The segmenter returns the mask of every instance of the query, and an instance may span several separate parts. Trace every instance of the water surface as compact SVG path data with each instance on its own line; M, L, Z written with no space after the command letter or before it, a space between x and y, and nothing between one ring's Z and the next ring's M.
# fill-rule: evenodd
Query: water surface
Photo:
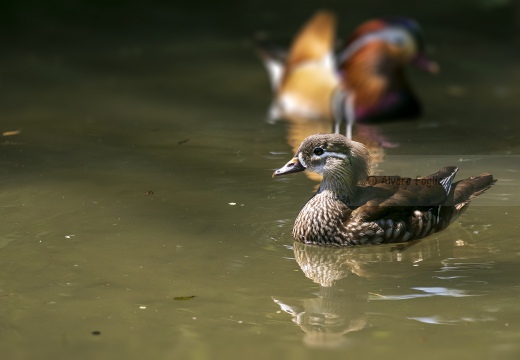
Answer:
M413 177L430 173L447 164L460 166L459 178L491 171L500 181L474 203L453 226L405 250L388 246L348 249L314 249L291 242L292 222L317 183L301 174L274 180L270 174L292 156L287 123L268 124L265 120L270 97L267 75L246 40L252 27L265 23L288 36L309 13L294 16L292 26L266 11L242 17L235 29L208 34L203 17L194 34L156 31L135 36L116 32L107 38L102 30L87 32L82 42L32 42L26 34L1 57L1 131L20 131L19 135L3 136L0 151L0 213L3 231L0 237L0 347L6 359L46 358L207 359L323 358L354 357L359 359L402 358L514 359L520 355L519 215L519 124L520 62L513 35L471 33L466 24L451 20L457 11L448 7L429 15L412 8L426 22L433 56L444 69L438 77L409 72L427 110L422 121L387 124L378 129L398 147L385 150L376 171ZM380 13L364 10L354 14L345 11L345 29ZM485 8L471 8L472 14L486 19L498 15ZM438 19L445 15L448 30Z

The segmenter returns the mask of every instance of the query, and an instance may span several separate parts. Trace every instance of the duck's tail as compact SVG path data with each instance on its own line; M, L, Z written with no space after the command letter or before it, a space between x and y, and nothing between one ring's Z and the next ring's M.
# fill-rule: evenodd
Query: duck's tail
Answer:
M446 202L439 208L440 214L439 221L436 232L445 228L467 209L472 200L486 191L496 182L492 174L486 172L479 175L462 180L461 180L452 184L450 193Z
M272 42L270 38L265 33L257 33L254 38L254 46L268 73L273 92L275 93L279 87L285 70L285 62L287 55L287 50Z
M477 176L471 177L457 182L453 184L453 199L455 206L457 210L461 211L468 206L471 201L476 197L480 195L490 188L496 181L496 179L494 179L492 174L486 172Z

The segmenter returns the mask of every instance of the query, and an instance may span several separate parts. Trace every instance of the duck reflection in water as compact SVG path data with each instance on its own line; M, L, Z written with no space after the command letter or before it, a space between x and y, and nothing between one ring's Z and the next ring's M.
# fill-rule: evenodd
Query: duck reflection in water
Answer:
M376 284L379 278L386 282L395 280L402 284L402 279L416 275L418 271L444 271L447 262L454 262L464 269L466 261L474 265L475 259L484 257L495 249L468 244L462 240L446 241L432 239L407 246L397 245L385 245L378 247L336 248L308 245L297 242L293 244L294 257L304 275L320 287L318 291L312 290L312 296L304 298L274 296L273 300L283 311L291 315L292 321L298 325L305 334L304 339L305 344L312 347L343 347L348 345L348 333L364 330L369 325L368 306L373 299L386 300L387 296L377 293L380 286ZM460 235L467 239L468 233L450 229L451 234L450 238L456 239ZM418 294L411 293L403 298L425 297L424 293ZM388 300L395 300L395 296L388 296ZM454 267L453 271L460 270Z
M295 242L293 248L295 259L305 276L320 286L316 297L302 299L294 298L273 297L274 302L279 305L281 309L292 316L292 320L305 332L304 342L309 346L324 347L341 347L347 345L346 334L364 329L368 322L367 310L371 282L366 279L380 277L399 278L412 272L403 270L403 266L393 268L393 274L388 265L395 262L407 265L408 269L415 264L428 258L436 257L439 253L437 242L426 242L402 251L394 247L386 246L377 249L371 248L334 248L309 245Z
M326 11L319 11L303 27L294 39L288 52L272 43L265 36L257 37L257 48L270 76L274 97L269 113L269 120L284 119L288 121L288 141L294 151L305 137L318 133L329 133L333 128L338 133L343 122L347 122L346 135L375 148L397 146L385 137L374 124L387 120L417 118L421 113L421 105L405 76L404 69L407 64L413 64L422 69L435 74L439 66L425 58L421 29L414 20L403 18L372 19L358 27L352 36L339 51L335 53L335 34L336 20L334 14ZM352 137L352 126L355 121L357 130Z
M367 309L368 293L366 289L366 283L362 282L360 278L352 275L354 264L344 257L345 253L338 249L309 246L299 243L294 243L293 247L296 260L304 275L320 286L317 296L303 299L284 297L273 297L274 302L285 312L291 315L293 320L305 333L304 341L308 346L325 347L340 347L345 346L347 341L345 335L350 332L362 330L366 326L367 320Z

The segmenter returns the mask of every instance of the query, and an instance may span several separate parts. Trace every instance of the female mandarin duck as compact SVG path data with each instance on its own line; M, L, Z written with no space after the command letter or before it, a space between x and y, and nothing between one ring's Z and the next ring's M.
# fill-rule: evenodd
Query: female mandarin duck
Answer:
M486 173L452 183L458 168L451 166L443 168L431 175L416 179L402 178L397 176L387 177L376 176L368 177L369 156L365 146L338 134L318 134L305 138L293 159L284 166L274 172L273 177L307 170L322 175L323 179L317 192L305 205L296 219L292 234L295 240L307 244L346 246L366 244L394 243L418 240L444 229L458 217L469 205L474 198L485 191L496 181L491 174Z
M262 40L258 44L260 54L269 72L274 93L274 100L270 112L270 119L295 116L318 119L331 118L336 121L336 133L344 120L348 123L347 134L353 122L372 122L384 119L407 118L420 116L420 105L404 74L404 68L407 64L412 63L427 71L434 73L438 71L438 65L426 59L420 27L415 21L403 18L379 19L368 21L356 29L353 36L336 59L334 55L335 17L331 12L321 11L314 15L296 36L286 56L267 42Z

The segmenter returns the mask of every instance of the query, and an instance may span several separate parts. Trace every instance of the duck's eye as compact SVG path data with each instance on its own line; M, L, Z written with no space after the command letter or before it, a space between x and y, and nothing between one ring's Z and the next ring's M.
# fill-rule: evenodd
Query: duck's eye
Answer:
M390 41L392 42L396 45L399 46L403 46L405 44L405 40L401 37L395 37Z
M324 152L324 150L320 147L316 147L318 148L315 148L313 152L314 152L314 154L319 156L323 154Z

